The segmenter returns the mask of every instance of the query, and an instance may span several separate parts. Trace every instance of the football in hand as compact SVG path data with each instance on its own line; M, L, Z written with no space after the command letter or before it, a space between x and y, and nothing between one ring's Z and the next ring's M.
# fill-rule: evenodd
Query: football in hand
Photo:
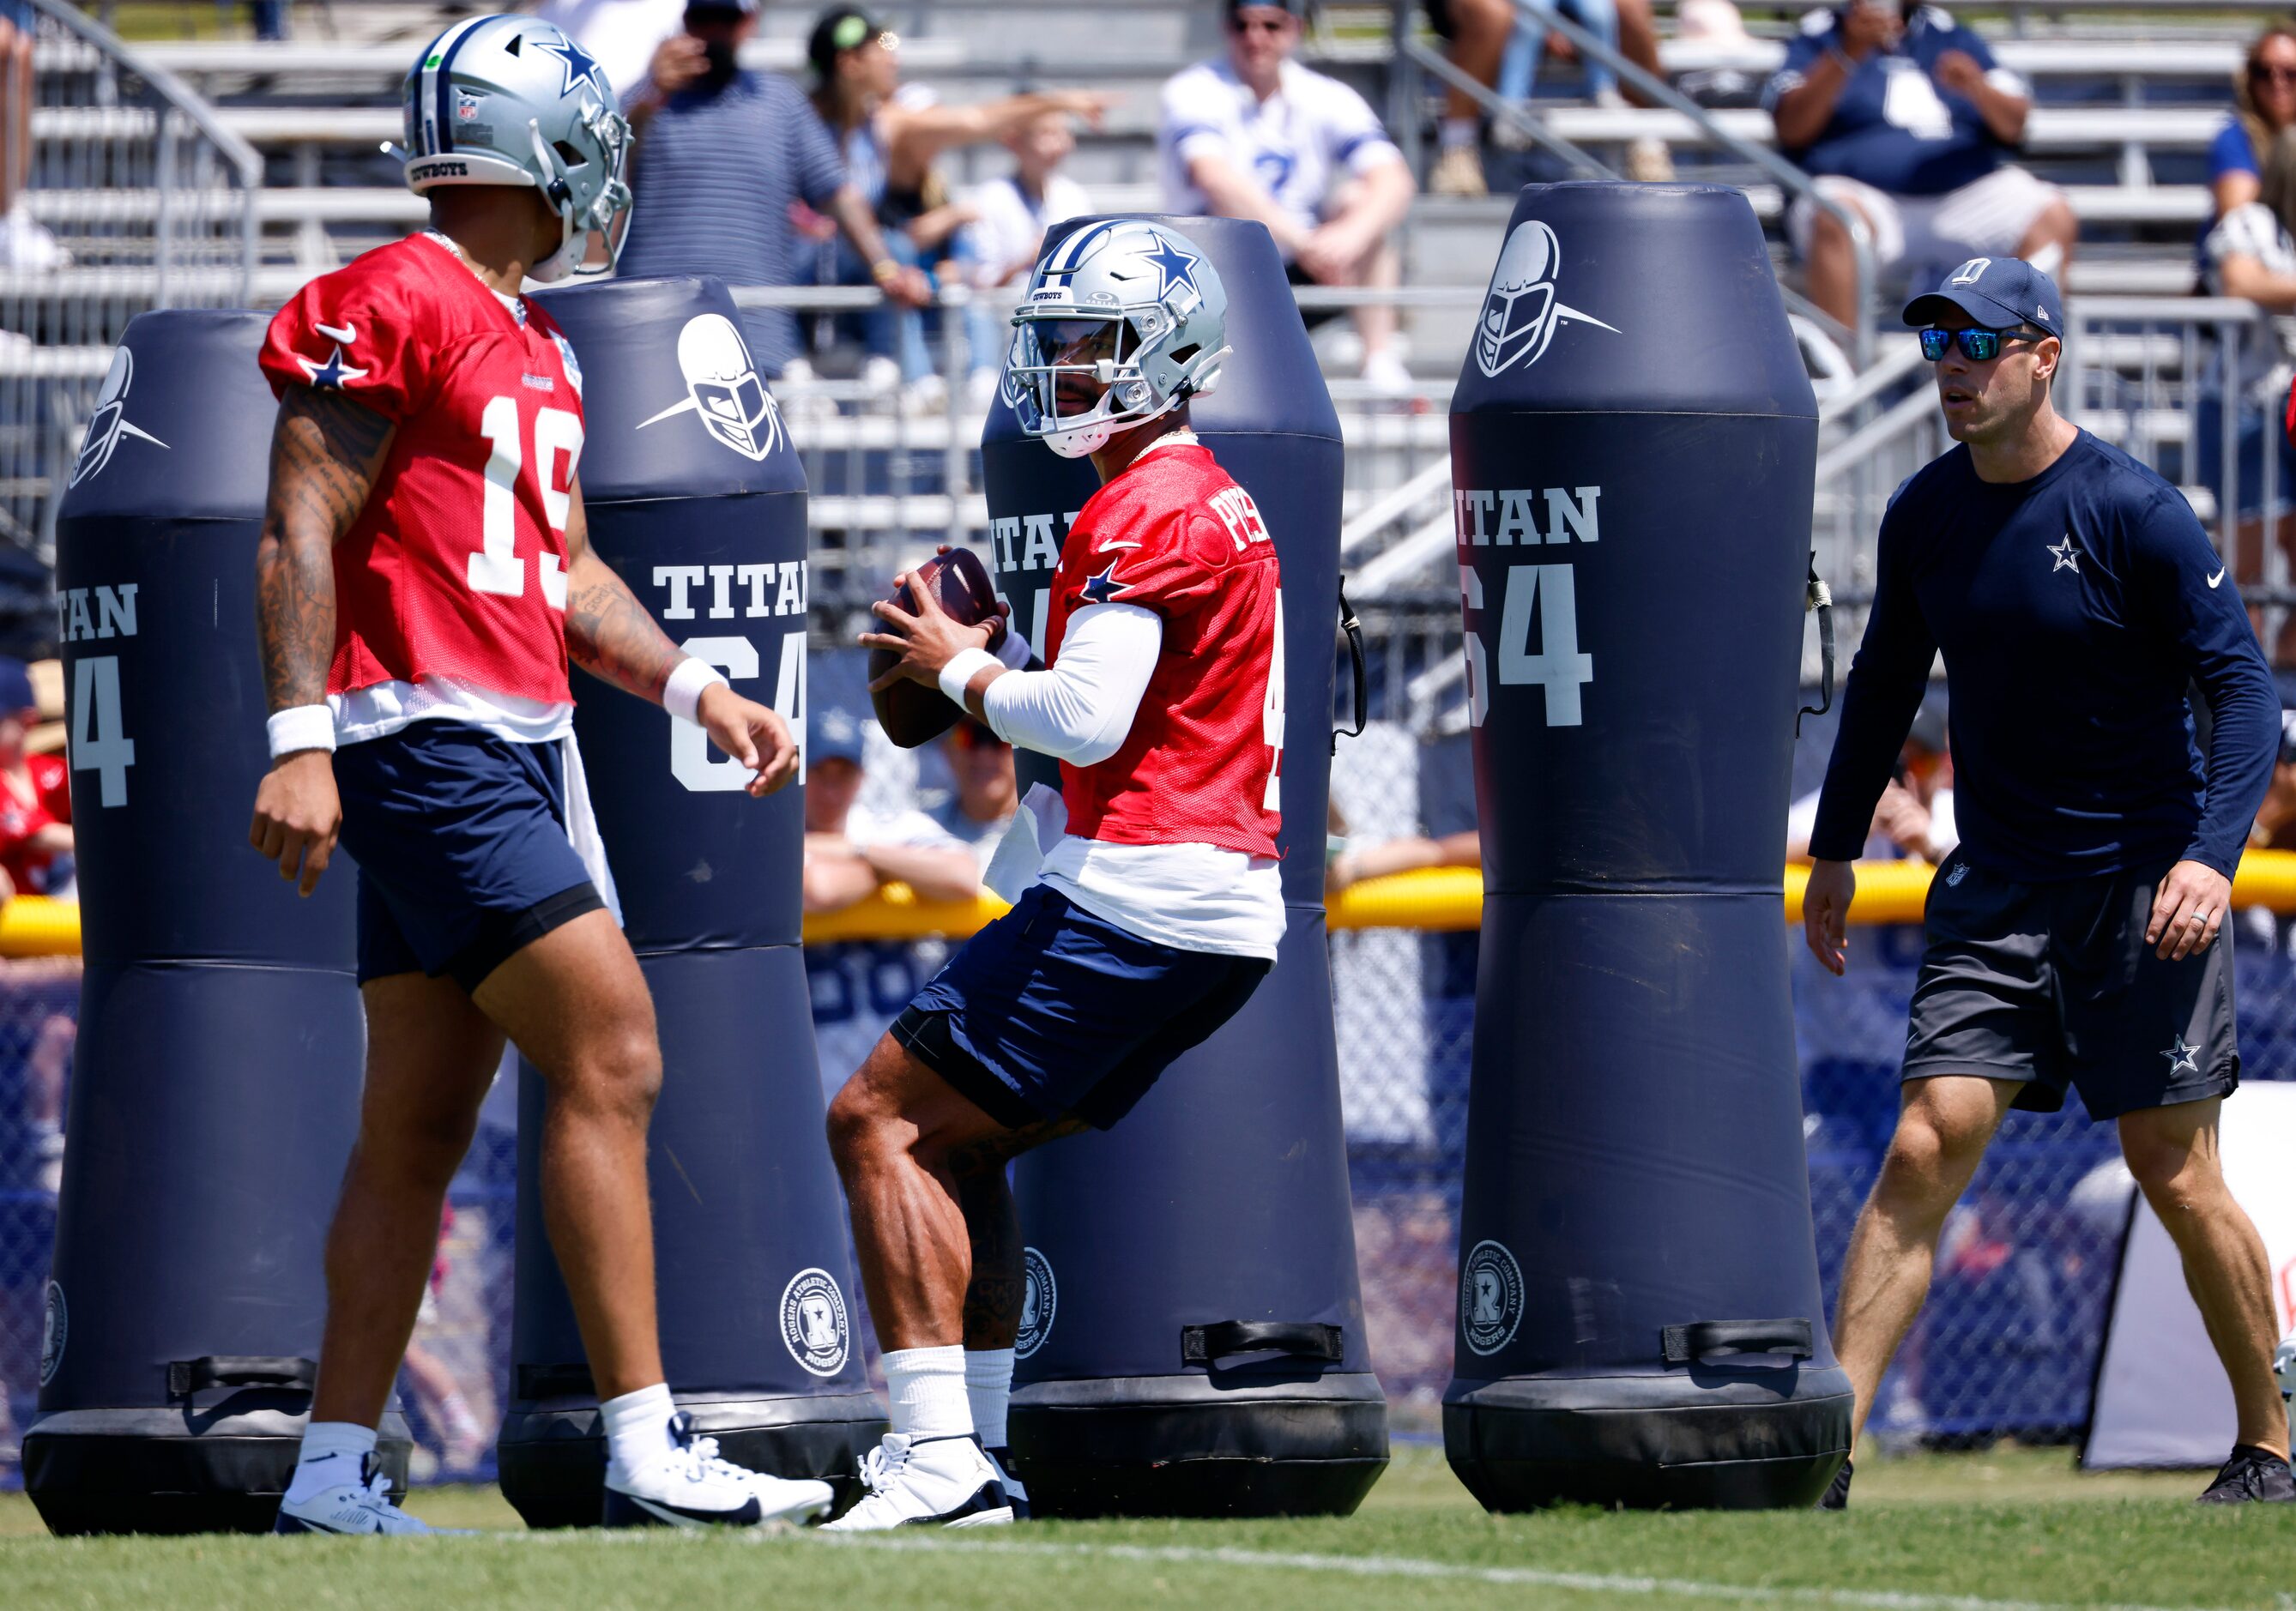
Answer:
M921 562L908 572L910 581L896 590L891 601L905 611L914 613L917 608L912 587L930 588L943 611L962 626L993 626L988 647L993 652L1003 641L1005 630L989 574L980 557L969 549L955 548ZM939 689L904 678L872 693L875 716L888 737L901 748L914 748L932 740L955 724L961 712ZM894 666L898 657L886 649L871 649L868 659L868 675L873 683ZM877 630L892 634L896 627L880 619Z

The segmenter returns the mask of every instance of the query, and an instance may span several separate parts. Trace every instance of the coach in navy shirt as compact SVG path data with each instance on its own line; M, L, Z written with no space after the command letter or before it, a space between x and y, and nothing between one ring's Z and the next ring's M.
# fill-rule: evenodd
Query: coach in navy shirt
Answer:
M2174 1241L2234 1392L2239 1440L2205 1501L2296 1500L2272 1357L2277 1334L2266 1248L2220 1174L2216 1138L2221 1100L2238 1085L2229 933L2220 936L2235 867L2278 753L2278 699L2241 601L2188 505L2168 482L2057 414L2050 399L2064 318L2054 282L2024 262L1979 258L1909 305L1956 446L1901 486L1881 525L1874 605L1845 691L1842 716L1809 845L1814 863L1804 901L1807 943L1829 970L1841 973L1856 855L1939 652L1948 673L1960 841L1931 885L1924 957L1912 1000L1898 1129L1851 1241L1835 1313L1835 1349L1856 1390L1855 1427L1861 1427L1885 1369L1924 1298L1939 1227L2011 1108L2055 1111L2073 1087L2094 1121L2116 1120L2126 1163ZM2196 687L2214 717L2205 765L2196 747L2186 689ZM1847 1503L1848 1463L1825 1502Z
M2060 268L2077 233L2077 222L2061 193L2006 160L2021 140L2031 101L2022 79L1998 66L1984 41L1939 7L1879 0L1854 0L1841 8L1810 12L1765 93L1781 148L1816 178L1819 193L1866 221L1879 268L1926 275L1972 256L2037 258ZM1789 234L1807 262L1811 298L1845 324L1856 320L1854 264L1848 233L1830 216L1801 200L1788 215Z

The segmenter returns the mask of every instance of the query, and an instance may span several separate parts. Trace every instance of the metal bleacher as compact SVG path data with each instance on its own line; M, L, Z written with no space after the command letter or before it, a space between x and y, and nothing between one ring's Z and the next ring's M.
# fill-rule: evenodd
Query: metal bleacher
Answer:
M257 156L262 182L250 198L212 176L206 189L72 181L69 163L49 163L29 200L34 216L68 245L111 232L150 230L164 209L182 218L242 205L250 209L254 262L240 278L227 262L176 269L165 298L276 303L310 276L418 225L426 215L382 153L400 134L397 87L412 48L457 9L440 4L330 7L344 38L305 26L295 42L150 41L135 48L153 70L197 96L218 138ZM2156 299L2165 308L2193 291L2192 242L2210 201L2201 182L2205 146L2223 125L2232 78L2258 22L2243 1L2134 0L2110 16L2091 14L2078 0L2045 0L1979 20L2001 60L2037 88L2023 160L2063 188L2083 222L2067 289L2076 297ZM1086 85L1117 96L1102 127L1084 132L1070 169L1109 210L1152 209L1160 203L1153 145L1158 90L1172 71L1220 50L1218 9L1209 0L892 0L882 8L902 37L905 78L960 102L1031 86ZM1422 196L1406 238L1406 318L1421 377L1415 411L1372 405L1342 360L1332 365L1349 439L1349 559L1399 593L1428 590L1442 544L1442 407L1517 182L1544 176L1534 159L1491 164L1496 194L1475 200ZM1669 148L1679 176L1742 187L1770 229L1789 285L1779 183L1748 163L1746 147L1769 147L1767 114L1753 108L1712 114L1711 128L1742 144L1734 151L1690 115L1575 100L1568 64L1552 69L1529 110L1546 128L1589 151L1614 156L1630 141L1656 140ZM1420 152L1441 89L1396 50L1394 7L1375 0L1338 0L1324 8L1307 56L1386 108L1406 150ZM53 152L151 147L169 113L157 101L45 96L32 125L36 148ZM152 305L157 266L86 255L62 272L0 271L0 298ZM823 522L901 534L970 526L979 500L950 490L822 499ZM874 452L890 443L924 460L961 460L953 446L978 420L855 414L847 405L811 428L824 441ZM1748 7L1752 39L1730 50L1669 39L1660 53L1669 76L1728 67L1757 84L1778 61L1801 6ZM1906 450L1917 413L1880 385L1830 405L1829 462L1881 443ZM814 7L767 6L749 63L797 71ZM86 71L94 46L53 29L39 51L43 85ZM1007 159L995 146L953 152L945 167L958 188L1000 173ZM2113 416L2175 440L2185 417L2155 401ZM1821 495L1848 533L1866 524L1870 488ZM101 377L102 348L88 347L21 360ZM2200 351L2144 372L2185 376Z

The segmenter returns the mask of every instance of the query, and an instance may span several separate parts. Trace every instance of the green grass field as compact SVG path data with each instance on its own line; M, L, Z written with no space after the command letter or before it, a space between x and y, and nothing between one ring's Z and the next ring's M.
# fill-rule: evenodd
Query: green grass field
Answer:
M484 1529L479 1537L384 1542L252 1538L49 1540L20 1496L0 1498L0 1604L29 1607L488 1607L545 1608L774 1604L782 1606L1087 1607L1092 1611L1246 1599L1256 1609L1368 1604L1551 1604L1561 1607L1836 1605L1888 1611L1984 1611L2014 1606L2296 1608L2296 1506L2202 1511L2189 1502L2202 1483L2191 1475L2081 1476L2061 1450L1906 1458L1862 1467L1850 1514L1633 1515L1573 1510L1510 1518L1484 1516L1453 1480L1438 1450L1398 1445L1394 1466L1355 1518L1271 1522L1035 1524L1002 1531L847 1541L822 1535L528 1534L491 1489L420 1490L410 1507L435 1524Z

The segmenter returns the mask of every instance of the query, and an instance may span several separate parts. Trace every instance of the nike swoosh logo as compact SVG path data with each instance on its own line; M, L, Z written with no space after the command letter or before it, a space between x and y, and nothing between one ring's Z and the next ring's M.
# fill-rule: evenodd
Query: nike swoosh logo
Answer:
M2212 590L2218 587L2226 574L2225 568L2220 567L2217 573L2207 579L2207 585Z
M347 345L355 343L357 339L356 326L348 324L340 328L315 322L315 327L320 333L340 343Z

